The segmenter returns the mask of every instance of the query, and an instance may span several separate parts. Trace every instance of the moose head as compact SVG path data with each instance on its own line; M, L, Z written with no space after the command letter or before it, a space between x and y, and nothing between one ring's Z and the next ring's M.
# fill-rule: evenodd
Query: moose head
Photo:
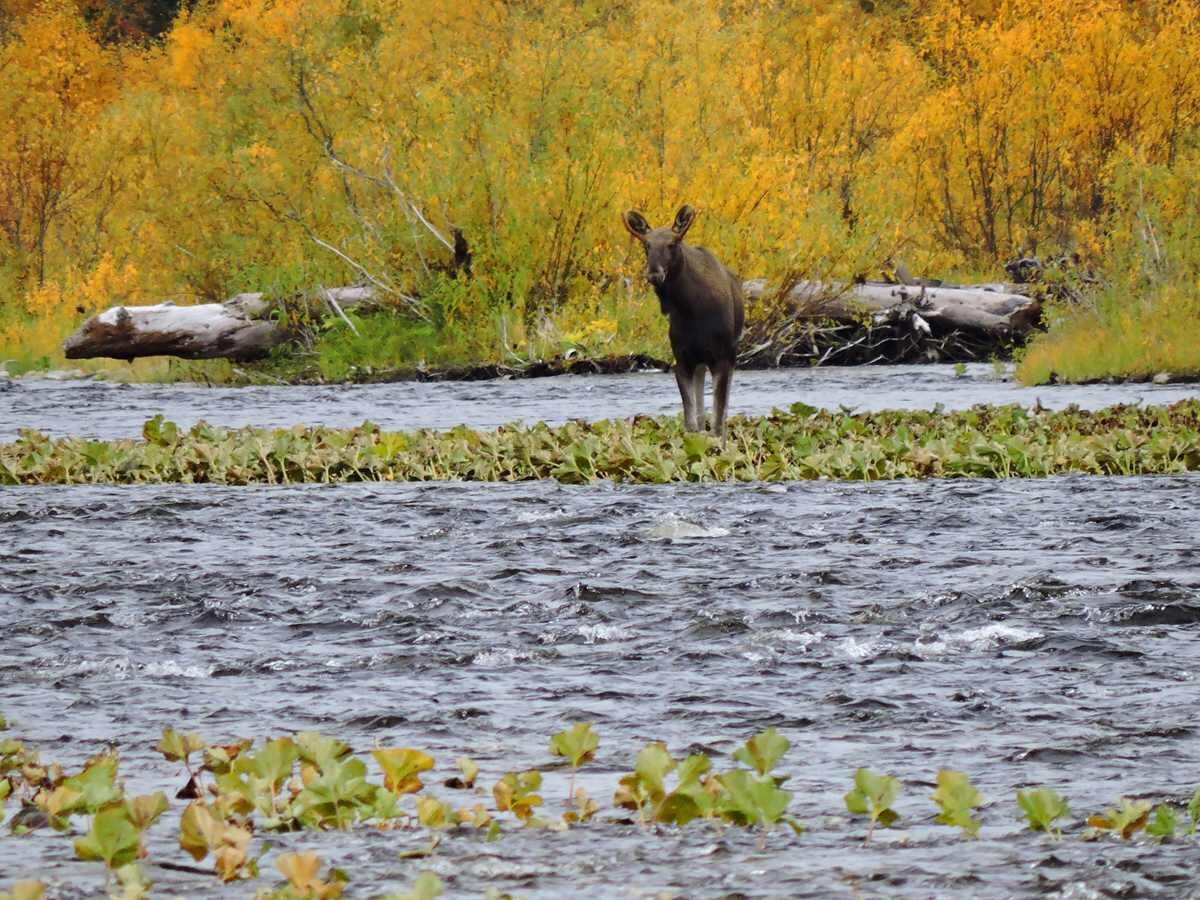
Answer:
M671 227L652 228L641 213L635 210L628 210L622 217L627 230L643 244L647 258L645 276L652 285L660 286L680 271L683 265L682 241L695 219L697 214L693 207L685 204L679 209Z

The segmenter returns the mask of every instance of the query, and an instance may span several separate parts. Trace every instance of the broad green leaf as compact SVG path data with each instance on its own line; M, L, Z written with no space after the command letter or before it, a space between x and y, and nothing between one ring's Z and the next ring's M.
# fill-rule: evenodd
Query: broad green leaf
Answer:
M243 739L230 744L220 745L205 745L204 750L204 757L203 768L217 775L222 775L231 771L233 765L253 743L253 739Z
M435 760L430 756L418 750L407 748L379 748L371 752L384 774L386 787L398 795L418 792L424 786L419 777L419 773L431 770L435 764Z
M316 732L302 732L294 738L300 758L319 769L323 768L349 754L352 750L349 746L335 739L327 737Z
M792 798L791 792L779 789L769 777L758 778L742 768L717 775L721 785L725 790L719 801L722 814L736 823L750 826L758 824L766 826L773 825L782 818Z
M971 811L982 803L981 795L971 784L968 776L964 772L942 769L937 774L937 788L931 797L941 810L935 821L960 828L971 837L977 836L981 823L971 816Z
M279 792L283 785L292 775L295 762L299 757L299 749L291 738L278 738L265 743L257 753L249 756L241 755L233 763L233 771L241 773L251 774L266 782L272 794Z
M1194 834L1200 826L1200 787L1196 787L1188 805L1188 811L1191 821L1190 832Z
M790 741L781 735L773 728L769 728L750 739L734 753L734 758L755 770L759 776L765 776L772 770L778 761L790 747Z
M108 868L114 869L136 860L140 846L140 833L129 820L127 810L122 804L98 812L93 819L89 832L74 841L75 854L82 860L104 862Z
M418 820L423 826L440 830L448 827L456 823L456 816L453 807L432 795L423 795L417 799L416 806Z
M571 728L555 734L551 739L549 748L552 755L565 757L571 764L572 768L576 768L593 759L599 744L599 737L593 729L591 723L576 723Z
M1178 818L1175 812L1170 806L1160 805L1155 808L1154 813L1145 826L1145 830L1148 835L1161 841L1175 837L1178 825Z
M535 770L520 773L506 773L493 788L493 796L499 811L510 811L524 822L528 823L532 815L533 808L542 805L544 799L535 792L541 787L541 773Z
M1055 821L1069 814L1068 802L1054 790L1047 787L1042 787L1030 790L1017 790L1017 802L1027 819L1031 830L1050 832Z
M108 805L121 800L122 790L116 783L118 759L115 755L106 754L94 758L88 762L80 773L64 780L61 787L79 793L79 798L70 811L93 813Z
M663 742L653 742L640 751L635 762L635 773L644 791L655 803L660 802L665 793L665 777L677 767L677 762L670 754Z
M311 779L291 804L292 813L307 828L348 828L363 814L369 812L377 787L366 780L366 765L362 760L354 757L339 760L328 756L319 775Z
M127 799L126 806L130 822L140 831L144 831L148 828L169 808L169 804L164 793L160 791L153 794L139 796Z
M191 753L202 750L205 745L201 737L195 733L179 733L172 728L168 727L163 729L162 737L155 747L168 760L181 762L187 765Z
M854 775L854 788L844 796L844 801L849 812L855 814L868 815L870 819L868 839L876 824L889 827L900 818L891 807L900 792L900 782L894 777L876 774L865 768L859 768Z

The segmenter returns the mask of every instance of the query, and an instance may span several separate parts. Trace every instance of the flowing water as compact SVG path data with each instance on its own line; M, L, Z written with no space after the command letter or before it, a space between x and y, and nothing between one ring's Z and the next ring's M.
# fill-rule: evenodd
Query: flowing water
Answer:
M40 378L0 379L0 441L12 441L23 426L54 435L68 434L98 439L139 435L144 421L158 413L184 427L202 419L213 425L283 427L301 424L349 427L368 419L387 430L454 427L492 428L513 421L560 423L572 418L591 419L680 413L679 397L672 374L653 372L634 375L592 375L472 382L218 388L193 385L140 385ZM978 403L1097 407L1121 403L1167 403L1200 396L1200 384L1127 384L1025 388L996 373L990 365L973 364L959 376L951 365L836 367L738 372L732 388L731 413L760 414L798 401L833 410L931 409L940 404L947 409L962 409Z
M1078 827L1057 842L1020 829L1013 789L1047 783L1070 796L1075 821L1124 795L1183 801L1200 778L1196 672L1200 670L1200 480L1193 477L1071 478L1038 480L571 487L551 483L379 485L237 488L194 486L0 489L0 604L6 625L0 663L0 710L46 758L76 765L111 742L120 746L128 788L174 792L187 777L151 749L163 725L201 731L211 741L320 729L366 753L374 744L423 747L439 758L435 792L464 806L476 799L439 785L460 753L477 759L487 788L508 769L543 767L548 806L560 811L568 780L546 752L548 735L574 720L594 721L603 743L579 781L602 801L600 821L563 835L509 827L497 843L454 833L430 861L397 858L424 840L417 833L369 831L256 837L285 848L314 850L351 873L353 897L399 889L425 868L443 876L449 896L480 896L488 886L530 897L731 896L886 897L1179 897L1200 893L1195 843L1081 842ZM56 433L132 434L150 412L228 423L351 422L367 417L391 427L500 418L622 415L668 383L660 377L465 385L227 391L22 383L0 394L4 429L33 424ZM778 829L761 851L752 833L697 824L646 835L608 806L613 787L644 742L664 739L675 753L710 752L722 766L738 742L771 725L794 741L782 765L805 836ZM959 381L943 369L740 376L739 410L800 400L868 407L1033 399L977 370ZM69 839L39 832L0 839L0 889L15 877L48 877L54 896L96 896L100 867L74 861ZM863 823L847 819L841 799L858 765L901 777L900 825L863 844ZM249 896L204 876L158 865L191 862L176 846L178 803L151 831L147 871L167 896ZM940 766L967 770L988 801L978 842L932 822L932 778ZM1043 390L1045 406L1174 396L1144 388ZM13 406L19 394L43 392L41 404ZM841 386L815 398L816 379ZM656 393L644 412L672 406Z

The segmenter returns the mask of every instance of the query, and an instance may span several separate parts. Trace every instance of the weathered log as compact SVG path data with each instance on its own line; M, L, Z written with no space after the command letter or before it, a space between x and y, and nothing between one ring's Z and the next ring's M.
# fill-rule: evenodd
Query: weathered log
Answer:
M871 282L846 285L817 282L800 282L791 289L786 300L800 318L826 318L844 322L861 322L865 315L887 319L889 310L902 306L910 306L938 333L960 330L998 338L1025 333L1035 325L1040 314L1040 301L1023 294L1001 289L1007 285L955 286L932 287L888 284ZM755 299L764 295L767 286L761 279L744 283L747 295Z
M261 358L288 337L285 330L268 315L273 305L260 292L236 295L227 302L182 306L166 303L150 306L117 306L95 316L84 323L64 344L65 356L72 359L103 357L131 360L138 357L164 355L190 359L221 358L243 361ZM1040 301L1011 290L1011 286L1001 284L963 287L942 286L936 287L871 283L845 285L817 282L798 282L786 298L796 318L824 318L847 323L862 323L865 318L882 325L903 317L915 329L941 335L961 331L993 340L1026 333L1038 321ZM315 291L314 300L326 303L339 316L342 309L374 299L376 292L372 287L342 287ZM759 299L766 293L766 281L753 279L744 285L748 298Z
M286 339L286 332L275 320L263 317L273 306L261 293L238 294L226 302L179 306L169 302L150 306L120 306L111 308L89 319L64 342L64 354L71 359L106 357L127 360L147 356L166 355L189 359L224 358L240 361L262 358L274 347ZM318 296L337 310L374 298L374 289L367 287L344 287L321 291Z

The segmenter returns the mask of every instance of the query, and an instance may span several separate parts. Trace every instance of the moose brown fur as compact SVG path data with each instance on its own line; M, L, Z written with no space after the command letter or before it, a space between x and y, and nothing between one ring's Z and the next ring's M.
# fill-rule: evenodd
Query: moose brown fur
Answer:
M625 227L644 247L647 260L645 274L659 299L662 313L669 319L669 337L675 359L675 374L682 400L685 428L690 431L703 431L705 422L704 401L705 370L712 371L714 386L714 411L712 431L723 438L729 393L744 316L742 285L707 249L684 244L683 239L697 216L692 206L684 205L678 211L671 227L652 228L639 212L631 210L622 215Z

